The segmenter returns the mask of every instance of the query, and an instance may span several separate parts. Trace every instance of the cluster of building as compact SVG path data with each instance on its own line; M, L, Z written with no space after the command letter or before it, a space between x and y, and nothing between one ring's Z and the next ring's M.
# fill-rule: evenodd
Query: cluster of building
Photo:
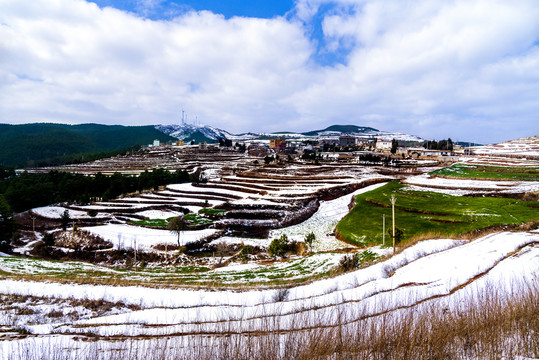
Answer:
M367 152L381 154L402 159L433 159L442 162L458 161L456 154L463 150L458 145L454 145L454 148L450 150L443 150L427 149L421 146L417 143L407 142L400 142L394 149L393 140L372 137L364 138L348 135L342 135L338 137L324 138L315 140L287 139L279 137L269 140L269 149L275 153L294 154L307 152L318 153L338 153L338 156L331 156L339 159L352 161L357 158L358 154ZM262 152L265 148L264 144L258 143L252 143L248 148L249 152L253 154Z
M439 150L427 149L416 143L415 146L409 146L410 142L403 142L394 148L393 141L374 137L364 138L348 135L315 139L311 138L303 139L278 137L267 140L244 140L239 146L251 156L262 157L274 154L286 155L290 158L298 159L305 154L324 154L327 159L334 159L353 162L360 154L371 153L401 159L433 159L443 162L457 161L454 150L458 151L457 146L451 150ZM201 143L195 145L202 150L212 150L217 151L221 148L236 148L238 144L229 139L224 139L215 144ZM187 145L181 139L171 145L180 146ZM157 147L161 144L156 139L152 147Z

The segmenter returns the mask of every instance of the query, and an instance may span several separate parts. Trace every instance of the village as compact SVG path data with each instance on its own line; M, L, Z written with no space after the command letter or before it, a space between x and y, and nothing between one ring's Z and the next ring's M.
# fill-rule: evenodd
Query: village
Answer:
M52 170L89 174L103 173L110 174L116 172L128 174L135 174L158 167L164 169L174 169L184 165L189 172L196 167L199 162L208 159L238 161L243 164L260 166L272 163L285 164L319 164L380 165L394 167L436 166L442 164L449 164L459 161L459 157L472 155L477 147L466 147L453 143L449 140L424 142L427 147L420 146L422 142L405 140L398 141L375 138L364 138L348 135L343 135L316 139L300 139L277 136L269 139L247 139L242 138L220 139L212 143L205 142L195 143L181 140L165 143L156 140L151 144L145 146L137 153L107 159L103 159L81 165L70 165L53 167L27 168L17 172L46 172Z
M281 161L319 160L335 161L345 163L359 163L369 154L384 154L382 159L397 160L427 159L445 163L458 161L458 155L473 154L471 147L466 150L464 146L452 143L451 139L441 141L439 145L436 141L425 141L427 147L419 146L420 143L407 140L399 141L394 139L390 140L373 137L361 137L343 134L338 136L308 139L298 139L293 136L285 137L278 136L265 140L249 140L240 142L229 139L220 139L218 143L201 142L197 147L201 150L238 149L242 151L246 151L248 155L262 157L276 155L285 157ZM186 145L182 139L165 145L182 147ZM160 141L156 140L148 147L156 147L161 146ZM416 146L407 146L411 144Z

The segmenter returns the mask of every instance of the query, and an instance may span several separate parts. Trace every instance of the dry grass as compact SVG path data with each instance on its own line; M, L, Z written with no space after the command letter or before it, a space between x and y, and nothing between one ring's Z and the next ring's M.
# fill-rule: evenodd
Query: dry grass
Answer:
M270 317L264 320L266 330L249 332L236 332L230 324L224 323L207 328L207 333L156 337L121 337L101 338L93 336L80 336L79 340L89 341L80 347L80 341L54 344L31 341L19 344L7 359L34 359L59 360L75 358L98 360L105 359L142 359L146 360L169 359L254 359L266 360L290 358L299 359L363 359L367 360L392 359L513 359L519 356L533 358L539 357L539 284L536 280L525 288L521 287L510 296L492 288L476 297L469 297L467 302L454 304L449 307L436 302L425 303L415 307L394 312L389 312L373 318L363 318L359 309L357 319L350 322L335 309L334 319L328 320L316 315L298 315L292 320L296 328L302 324L305 330L288 331L285 324L281 324L279 319ZM338 325L329 325L328 321L334 322ZM67 353L66 348L74 349Z

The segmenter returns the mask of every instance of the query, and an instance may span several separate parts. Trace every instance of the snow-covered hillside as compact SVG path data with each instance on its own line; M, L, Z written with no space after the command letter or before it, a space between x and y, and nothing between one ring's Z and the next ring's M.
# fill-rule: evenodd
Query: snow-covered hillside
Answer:
M528 157L537 159L539 156L539 136L537 136L512 140L501 143L494 144L477 147L472 147L472 150L475 155L480 155L510 157Z
M183 140L202 135L208 139L213 140L217 140L221 138L230 138L232 135L226 131L219 129L206 125L184 124L174 124L170 125L156 125L155 128L160 131L166 134L179 139Z
M424 309L437 303L450 312L455 311L470 298L478 298L494 287L498 296L510 296L537 282L538 273L537 260L539 253L537 232L504 232L491 234L471 242L447 239L424 241L369 267L335 277L287 289L284 296L279 297L280 289L253 289L239 292L192 289L164 289L120 286L47 283L10 279L0 279L0 294L12 296L31 296L52 299L84 299L88 301L104 301L138 306L138 311L119 311L113 314L65 322L60 318L47 324L23 323L18 325L33 335L90 333L102 336L164 336L176 334L193 335L268 330L298 331L309 321L324 319L325 326L336 326L335 322L353 323L359 319L382 318L384 314L395 313L404 308ZM0 340L0 352L13 350L8 342ZM8 313L4 313L0 318L5 324ZM2 269L10 264L4 259ZM53 302L45 311L55 307Z

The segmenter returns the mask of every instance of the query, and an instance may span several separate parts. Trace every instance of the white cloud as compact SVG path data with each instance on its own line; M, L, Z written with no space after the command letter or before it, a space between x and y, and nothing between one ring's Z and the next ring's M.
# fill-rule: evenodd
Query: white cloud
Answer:
M448 136L464 138L474 132L486 141L512 136L532 135L538 131L534 114L539 110L539 102L529 97L539 91L539 80L535 75L539 68L536 54L539 35L539 4L532 1L503 2L499 1L364 1L355 3L354 11L335 12L325 17L322 27L329 41L355 41L354 46L349 51L345 65L329 70L322 82L293 95L292 103L299 104L301 114L316 113L322 118L329 117L335 109L331 104L338 104L339 113L348 115L352 122L379 127L404 126L399 130L413 132L424 136ZM343 1L343 7L350 9L350 1ZM311 7L314 1L305 0ZM502 73L505 81L500 82Z
M492 141L537 133L536 116L539 110L539 54L539 4L535 1L400 1L351 1L299 0L290 18L259 19L237 17L228 19L210 12L189 12L169 20L154 21L111 8L103 9L81 0L38 0L27 2L10 0L0 3L0 103L0 121L12 123L39 121L144 124L179 122L180 110L184 107L192 120L196 114L200 121L232 131L279 130L309 130L337 123L350 123L430 137ZM317 51L344 54L344 62L328 66L316 63ZM317 15L322 17L323 40L312 38L309 34ZM158 0L143 0L138 4L149 10L163 5ZM317 40L326 44L317 48Z

